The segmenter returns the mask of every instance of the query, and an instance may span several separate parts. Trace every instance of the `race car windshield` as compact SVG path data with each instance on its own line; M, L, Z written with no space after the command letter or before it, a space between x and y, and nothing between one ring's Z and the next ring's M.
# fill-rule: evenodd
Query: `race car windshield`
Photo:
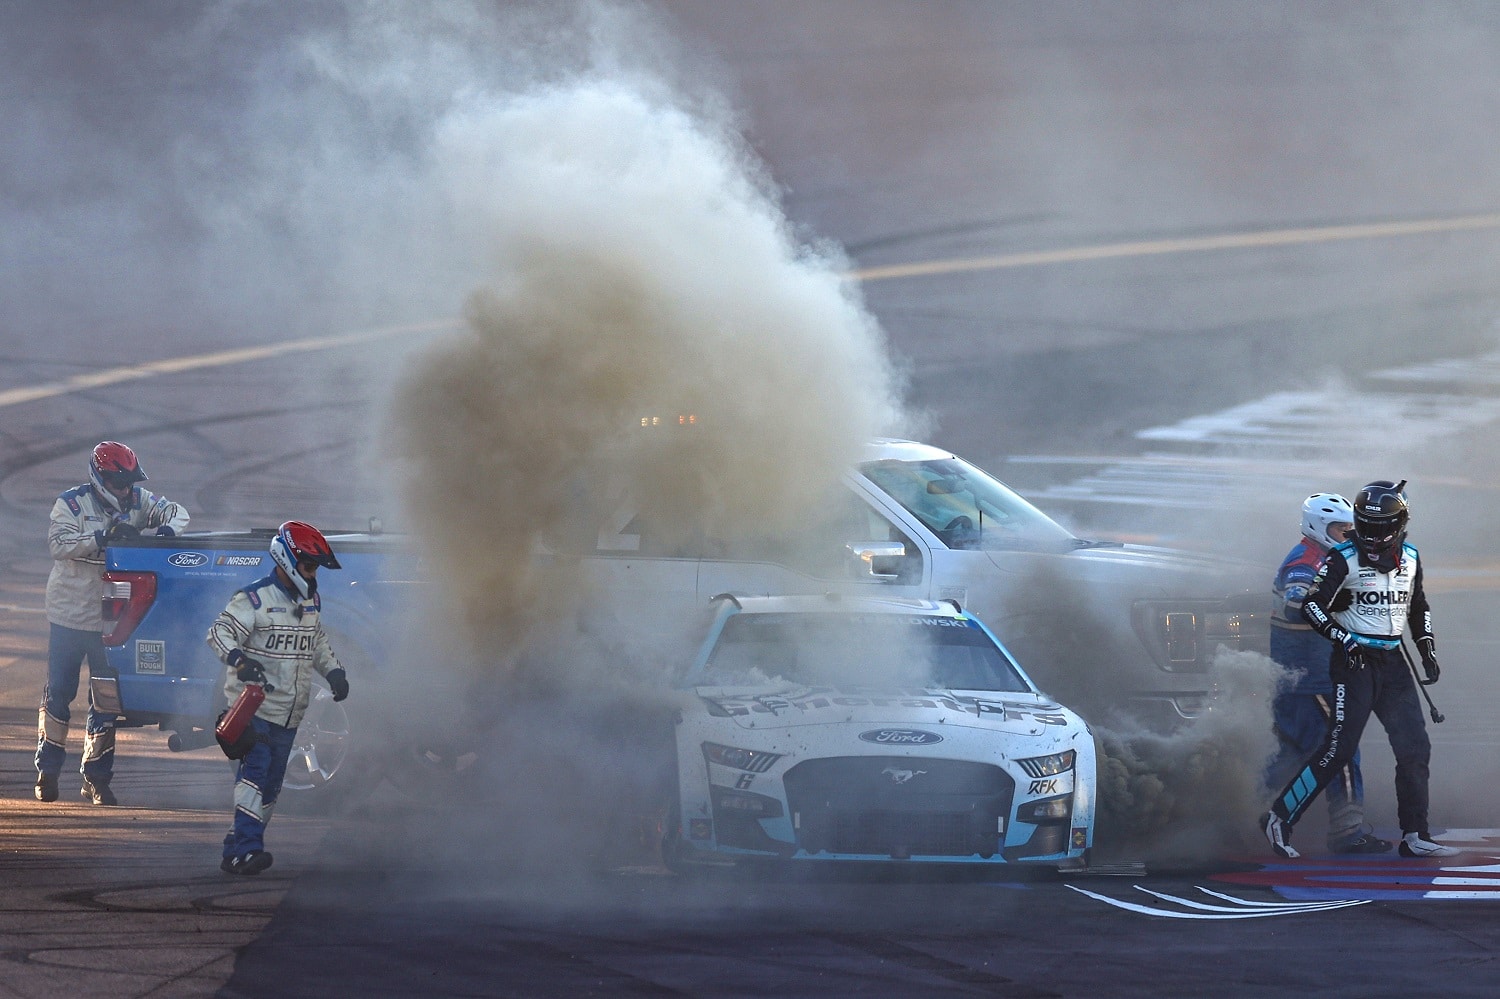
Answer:
M860 469L868 480L899 503L951 549L1013 549L1060 551L1078 547L1073 535L1013 491L983 471L957 457L923 461L881 460L861 464Z
M688 683L695 686L753 686L776 680L811 685L876 687L889 690L934 688L1028 693L1031 689L1008 656L979 626L965 620L941 616L843 613L815 614L738 614L728 619L706 664Z

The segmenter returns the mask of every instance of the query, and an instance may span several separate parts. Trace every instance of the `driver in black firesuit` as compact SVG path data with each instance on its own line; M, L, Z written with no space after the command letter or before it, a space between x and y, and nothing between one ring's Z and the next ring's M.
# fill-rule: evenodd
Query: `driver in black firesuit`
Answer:
M1460 852L1431 840L1428 822L1430 744L1416 687L1401 645L1403 632L1410 623L1428 682L1436 682L1440 673L1418 551L1404 540L1409 516L1404 484L1379 480L1361 490L1354 503L1354 540L1332 547L1320 565L1301 613L1311 626L1332 643L1330 663L1334 705L1323 742L1277 797L1263 821L1264 833L1278 856L1295 859L1300 854L1290 846L1291 828L1327 784L1352 760L1371 712L1383 723L1394 754L1397 807L1402 833L1399 851L1403 857L1446 857Z

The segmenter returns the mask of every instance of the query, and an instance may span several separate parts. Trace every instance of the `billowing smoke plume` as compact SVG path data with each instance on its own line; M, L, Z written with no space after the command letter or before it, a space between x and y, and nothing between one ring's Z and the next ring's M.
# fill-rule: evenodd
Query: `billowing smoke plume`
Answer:
M667 547L707 536L724 537L749 520L771 533L791 525L855 458L861 442L896 421L898 393L879 329L840 274L844 262L831 248L803 246L790 230L768 185L733 135L706 115L675 103L665 89L587 77L481 102L451 116L442 131L440 154L458 213L482 229L490 241L492 276L467 302L467 330L432 346L404 381L394 419L412 469L414 524L430 542L433 565L474 640L519 627L543 602L563 599L533 566L536 543L545 537L566 550L570 537L590 549L614 508L650 517Z
M1278 747L1272 726L1272 703L1286 671L1263 655L1251 652L1221 653L1214 663L1221 695L1213 708L1171 736L1131 729L1095 727L1099 753L1100 809L1095 839L1101 856L1172 862L1204 861L1255 844L1256 821L1271 793L1265 786L1265 766Z

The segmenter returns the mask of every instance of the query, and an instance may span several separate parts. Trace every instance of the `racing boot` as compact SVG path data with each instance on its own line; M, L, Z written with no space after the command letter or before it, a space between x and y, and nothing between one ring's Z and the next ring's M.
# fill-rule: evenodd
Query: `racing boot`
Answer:
M1262 819L1263 832L1276 854L1284 859L1297 859L1301 854L1290 845L1291 831L1291 826L1273 812L1266 812Z
M263 851L252 851L236 857L225 857L221 862L221 870L227 873L239 875L257 875L272 866L273 858L269 852Z
M58 788L58 776L50 774L38 773L34 792L37 799L44 802L52 802L57 800L59 795Z
M1330 851L1337 854L1377 854L1389 851L1394 843L1366 833L1354 839L1328 845Z
M80 792L82 797L93 804L112 806L117 805L118 801L111 789L108 781L92 781L85 777Z
M1438 858L1457 856L1461 851L1455 848L1439 844L1432 840L1428 832L1404 832L1398 851L1400 856L1408 858Z

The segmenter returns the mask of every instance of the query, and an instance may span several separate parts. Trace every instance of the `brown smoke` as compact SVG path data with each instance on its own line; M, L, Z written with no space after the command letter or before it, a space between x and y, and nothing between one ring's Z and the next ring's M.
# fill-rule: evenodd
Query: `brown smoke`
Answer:
M493 250L493 277L469 297L466 331L435 344L414 366L397 395L394 424L410 467L408 507L467 635L479 644L524 631L543 608L563 607L577 593L572 576L541 571L534 557L538 541L570 538L591 549L604 515L625 497L665 529L669 548L708 533L722 536L752 518L763 528L786 527L856 459L861 441L893 425L898 392L880 333L832 250L797 242L759 170L730 131L648 89L583 79L453 115L443 132L442 156L457 211L483 232Z

